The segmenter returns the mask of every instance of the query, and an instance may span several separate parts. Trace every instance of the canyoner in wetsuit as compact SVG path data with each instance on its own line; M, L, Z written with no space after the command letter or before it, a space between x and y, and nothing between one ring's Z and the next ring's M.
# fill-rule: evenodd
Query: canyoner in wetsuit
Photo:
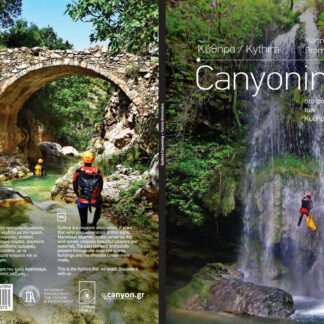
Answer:
M45 176L46 174L46 170L44 165L43 164L43 159L38 159L38 161L36 165L35 164L34 172L33 172L35 176L42 177L40 176Z
M308 216L310 215L310 211L313 207L313 202L311 198L311 193L306 193L301 200L301 207L299 213L299 220L297 225L300 226L302 220L304 215Z
M82 161L86 164L77 170L74 175L73 180L73 187L74 191L77 196L76 200L79 212L81 225L81 232L85 233L87 229L88 211L92 212L91 207L95 207L95 211L93 221L90 226L95 230L99 219L101 214L102 204L101 193L103 186L103 176L99 169L91 166L95 158L93 152L85 152L82 157Z

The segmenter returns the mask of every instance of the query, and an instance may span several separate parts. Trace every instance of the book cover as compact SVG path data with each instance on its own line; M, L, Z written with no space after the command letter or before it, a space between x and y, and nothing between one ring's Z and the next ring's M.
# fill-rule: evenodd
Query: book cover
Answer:
M158 115L157 111L158 93L158 57L157 28L158 6L156 2L116 1L31 1L9 0L0 3L0 257L0 323L48 324L53 323L116 323L158 323L158 223Z
M321 323L323 319L323 178L323 77L323 1L252 0L206 1L168 1L167 8L167 134L168 150L166 167L167 205L167 261L168 323L283 323L287 320L303 323Z

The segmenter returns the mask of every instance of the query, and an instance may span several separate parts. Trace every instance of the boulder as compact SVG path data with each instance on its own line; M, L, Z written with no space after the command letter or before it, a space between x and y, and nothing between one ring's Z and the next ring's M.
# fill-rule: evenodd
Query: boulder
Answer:
M45 165L48 167L52 167L56 168L56 167L61 165L61 162L67 159L78 155L79 153L75 148L71 146L67 146L63 147L59 144L54 142L43 142L39 144L39 146L40 150L45 161Z
M14 189L7 187L0 187L0 206L6 206L15 204L32 203L32 201L30 197Z
M60 144L53 142L43 142L39 144L40 149L45 159L48 158L58 158L62 156L63 156L63 152L62 147Z
M262 317L287 317L293 313L293 300L290 294L278 288L263 286L233 278L229 279L225 279L217 281L211 286L211 296L206 303L205 310L210 311L222 311L241 315L245 314Z
M293 305L293 299L291 295L283 290L278 288L264 286L249 282L242 281L243 273L218 263L211 263L202 268L200 271L193 276L191 282L186 286L178 290L171 295L170 301L171 305L188 310L215 312L227 312L239 315L248 315L262 317L273 317L282 318L290 316L294 312Z
M74 147L70 146L64 146L62 149L62 151L63 155L68 156L75 156L79 155L79 153Z

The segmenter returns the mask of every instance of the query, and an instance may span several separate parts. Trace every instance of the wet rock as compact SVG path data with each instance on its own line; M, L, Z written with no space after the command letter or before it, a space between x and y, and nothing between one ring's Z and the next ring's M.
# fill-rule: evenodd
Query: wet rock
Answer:
M32 203L32 202L31 198L23 193L20 192L8 187L0 187L0 205L3 206L11 205L15 204Z
M249 315L265 317L287 317L293 313L293 300L291 295L283 290L276 288L257 285L253 283L247 282L237 279L224 279L215 282L211 288L211 296L206 305L204 310L213 311L223 311L241 315L247 314Z
M218 263L211 263L202 268L199 272L195 274L189 284L173 293L170 299L172 306L179 307L187 310L217 312L228 312L239 315L249 315L263 317L287 317L294 313L293 304L293 299L291 295L283 290L276 288L258 285L250 282L246 282L241 279L238 271Z
M75 156L79 155L79 153L74 147L70 146L64 146L62 149L62 151L63 155L70 156Z
M45 159L48 158L58 158L62 156L63 154L62 147L60 144L52 142L41 142L39 146L42 153Z
M284 164L275 164L278 166L270 173L268 168L260 169L256 177L256 181L251 190L251 199L250 203L254 212L250 215L254 222L249 225L252 239L249 240L248 247L241 256L241 261L249 270L250 280L254 282L261 282L288 290L300 291L304 295L320 297L321 293L318 288L319 277L323 271L316 267L321 263L319 258L322 248L318 240L318 233L309 231L304 220L299 228L297 225L301 198L306 190L312 191L315 204L312 213L315 222L321 229L322 206L317 202L321 201L319 183L316 177L316 164L310 168L292 168ZM263 238L266 238L266 245Z

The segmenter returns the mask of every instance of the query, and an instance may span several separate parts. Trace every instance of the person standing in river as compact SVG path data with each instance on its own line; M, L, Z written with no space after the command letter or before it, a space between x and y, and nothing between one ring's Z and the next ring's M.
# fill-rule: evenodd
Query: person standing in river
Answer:
M40 177L42 177L46 175L46 170L44 165L43 164L43 159L38 159L38 161L36 165L35 164L34 172L33 172L35 176Z
M94 154L91 152L85 152L82 156L82 160L85 165L77 170L74 175L73 180L73 188L76 195L76 201L80 217L81 227L81 232L84 233L87 231L88 209L91 214L91 207L95 207L95 211L93 221L90 226L95 230L96 230L97 223L100 217L102 208L102 203L101 192L103 188L103 175L97 167L93 167L92 164L95 158Z
M301 222L303 218L303 215L309 216L310 211L313 207L313 203L311 195L311 193L306 193L301 200L301 207L299 213L299 220L297 226L300 226Z

